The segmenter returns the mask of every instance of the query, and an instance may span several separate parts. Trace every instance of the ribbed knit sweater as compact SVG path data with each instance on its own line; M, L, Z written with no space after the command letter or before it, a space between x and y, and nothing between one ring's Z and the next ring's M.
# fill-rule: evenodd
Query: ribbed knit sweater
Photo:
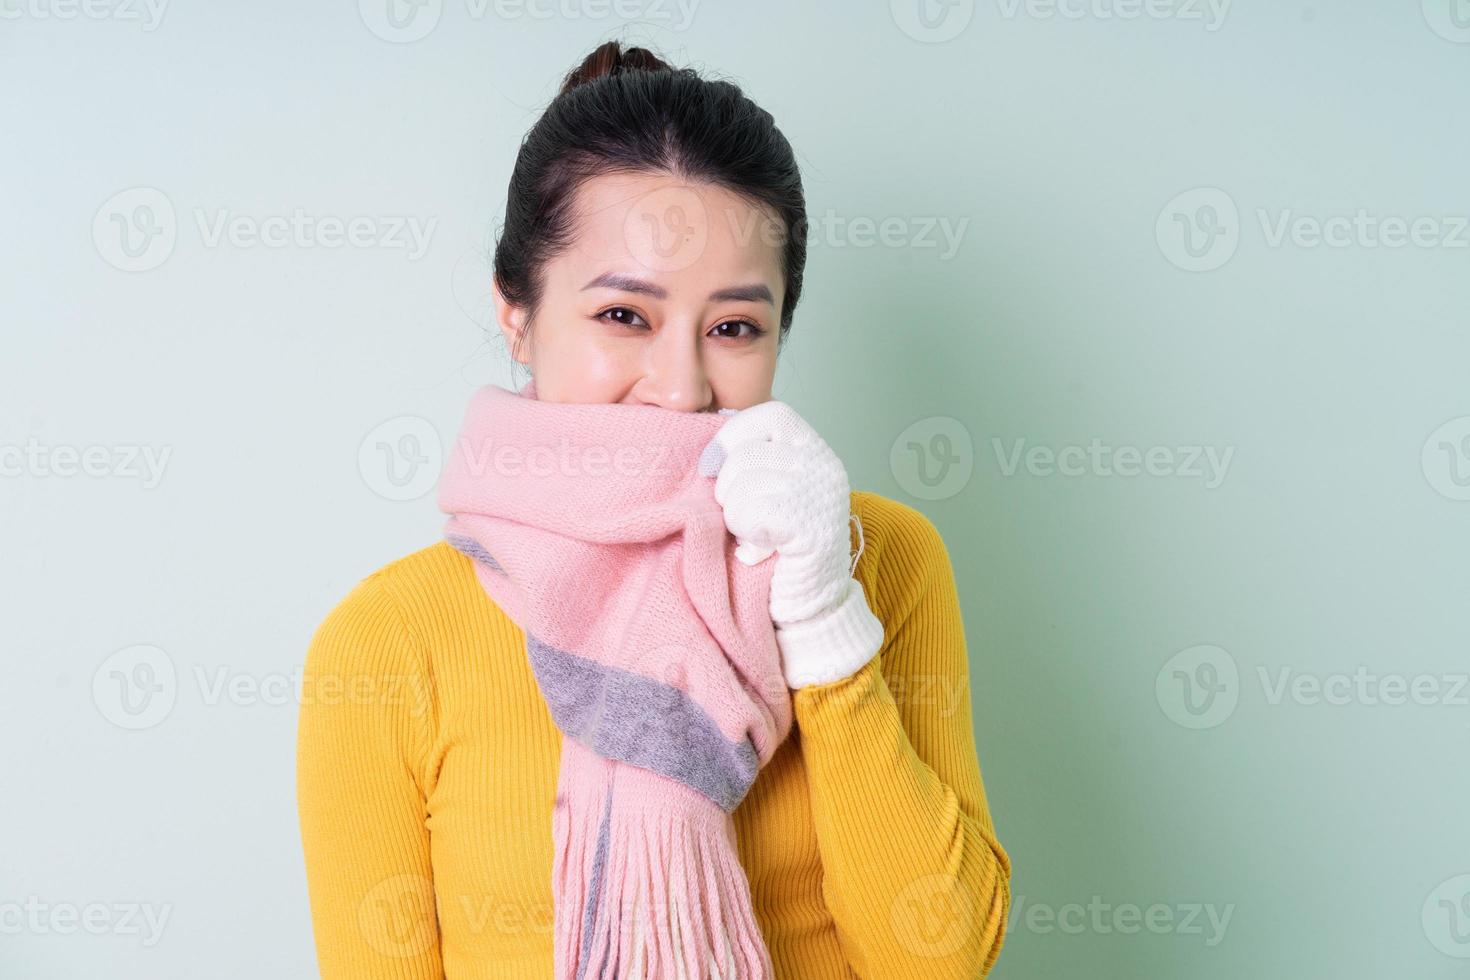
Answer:
M298 733L298 805L318 962L324 980L461 980L552 976L552 811L562 742L528 664L524 632L487 597L468 558L441 541L397 560L363 578L320 624L307 648ZM988 973L1002 945L1009 906L1009 857L998 842L982 784L972 727L967 648L950 558L936 527L917 509L874 493L853 491L852 508L862 526L863 548L854 573L885 630L880 653L849 678L793 691L794 728L733 814L739 857L749 880L752 902L779 978L795 980L971 980Z

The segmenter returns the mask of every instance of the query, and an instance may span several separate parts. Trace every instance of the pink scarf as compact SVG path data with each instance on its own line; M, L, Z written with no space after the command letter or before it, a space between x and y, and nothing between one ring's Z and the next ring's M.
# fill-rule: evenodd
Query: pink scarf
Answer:
M732 814L792 726L792 709L768 608L772 561L749 566L738 561L712 488L722 458L704 450L727 416L640 405L551 403L538 400L530 383L519 394L489 385L474 393L438 488L447 541L470 558L487 594L525 633L529 661L563 742L553 820L554 947L556 980L636 977L769 979L772 969L736 850Z

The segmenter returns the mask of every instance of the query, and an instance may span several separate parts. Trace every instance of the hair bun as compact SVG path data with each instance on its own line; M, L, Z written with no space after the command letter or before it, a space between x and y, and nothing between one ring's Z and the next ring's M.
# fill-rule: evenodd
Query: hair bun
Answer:
M576 87L604 77L616 75L628 70L671 71L672 67L645 48L634 46L624 50L618 40L604 43L588 54L584 60L566 76L558 95L564 95Z

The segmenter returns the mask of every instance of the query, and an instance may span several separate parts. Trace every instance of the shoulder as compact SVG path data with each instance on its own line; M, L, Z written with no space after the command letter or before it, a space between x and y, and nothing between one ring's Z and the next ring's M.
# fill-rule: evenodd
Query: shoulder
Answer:
M938 529L927 515L909 504L868 491L852 491L851 509L861 527L861 540L856 526L851 529L853 549L861 548L854 574L864 588L873 610L885 624L902 617L937 586L946 591L953 591L953 574L948 549Z
M853 490L851 494L851 509L861 526L862 554L859 559L859 571L866 565L873 569L885 564L884 557L908 565L918 564L927 566L941 560L947 566L948 556L945 544L937 528L927 515L910 505L869 491ZM855 526L853 530L854 547L858 542L858 530Z
M394 560L360 578L330 610L312 634L305 657L298 723L298 771L303 785L330 785L345 758L359 765L388 760L408 766L421 791L433 785L428 762L440 726L442 693L436 683L435 638L430 629L434 617L426 618L418 611L447 590L452 592L461 576L451 555L436 543ZM438 613L439 622L452 621L451 610Z
M454 621L454 607L487 601L467 558L441 540L391 561L362 577L329 611L312 636L311 657L323 666L327 660L340 667L346 661L372 661L381 666L385 660L422 661L445 623Z
M456 588L475 585L471 561L442 538L432 543L391 561L367 575L361 582L373 584L402 604L407 609L415 605L418 598L425 592L457 595Z

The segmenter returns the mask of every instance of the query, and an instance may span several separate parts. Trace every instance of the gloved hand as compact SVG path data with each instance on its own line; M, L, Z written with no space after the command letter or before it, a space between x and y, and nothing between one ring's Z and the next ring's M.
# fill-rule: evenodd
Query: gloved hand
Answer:
M883 627L868 605L860 583L851 576L857 560L850 552L850 489L845 468L830 447L788 404L773 400L734 412L708 445L701 460L701 473L716 475L715 496L723 509L726 526L737 541L736 558L751 565L777 553L770 586L770 609L788 688L828 683L850 676L875 656L882 644Z

